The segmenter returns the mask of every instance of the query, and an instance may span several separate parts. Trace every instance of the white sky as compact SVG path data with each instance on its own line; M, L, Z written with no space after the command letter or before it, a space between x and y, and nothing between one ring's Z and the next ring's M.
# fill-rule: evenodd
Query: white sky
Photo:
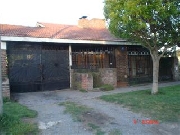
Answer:
M13 24L21 25L34 26L36 25L36 22L47 22L51 23L68 24L77 24L78 19L82 16L84 15L88 16L89 19L94 18L104 18L103 11L103 5L104 7L103 1L105 0L0 0L0 23Z

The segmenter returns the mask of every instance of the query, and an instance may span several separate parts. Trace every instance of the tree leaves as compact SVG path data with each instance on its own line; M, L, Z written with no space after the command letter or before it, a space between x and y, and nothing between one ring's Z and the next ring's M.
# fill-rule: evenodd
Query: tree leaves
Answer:
M117 36L123 38L129 39L140 42L141 44L150 49L152 48L150 47L155 47L160 48L168 44L168 46L173 46L177 43L180 42L179 38L180 34L179 35L180 27L180 3L176 0L105 0L105 4L104 11L106 19L109 20L109 28L112 33Z

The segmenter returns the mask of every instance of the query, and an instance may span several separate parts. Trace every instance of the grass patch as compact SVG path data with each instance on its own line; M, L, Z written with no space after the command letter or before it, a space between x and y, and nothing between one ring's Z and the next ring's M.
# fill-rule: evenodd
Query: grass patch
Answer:
M100 129L100 127L92 123L88 123L88 125L95 134L96 135L104 135L106 133Z
M113 129L113 131L112 129L108 135L122 135L121 131L120 131L117 129Z
M172 86L161 88L159 88L159 93L156 95L152 95L150 94L150 90L138 91L125 93L121 93L110 95L104 95L99 98L108 102L111 102L124 105L124 106L129 108L133 111L136 112L140 112L144 114L144 115L152 118L158 120L169 122L176 122L180 121L180 85L175 85L177 86Z
M100 89L104 91L109 91L114 90L114 87L112 85L108 84L105 84L101 86Z
M0 116L0 134L15 135L36 134L35 135L39 132L38 131L37 125L28 123L26 121L26 123L22 121L22 118L32 118L37 116L37 112L29 109L26 107L19 104L18 103L7 100L4 100L4 104L3 107L4 111L2 116Z
M88 92L88 91L84 89L80 89L79 91L84 93L87 92Z
M101 128L94 123L86 123L86 117L84 117L84 114L89 113L92 109L87 107L83 105L79 105L75 103L71 102L65 102L63 103L58 104L60 105L64 105L66 108L64 112L67 113L71 114L71 117L72 115L74 121L77 121L84 122L84 125L88 127L89 130L89 127L91 131L92 130L95 134L96 135L103 135L106 133L102 131Z
M66 108L67 109L63 112L68 113L70 113L72 115L73 119L73 120L78 121L82 121L81 117L83 113L85 113L91 110L91 109L86 107L86 106L76 104L72 102L65 102L63 103L58 104L60 105L64 105Z

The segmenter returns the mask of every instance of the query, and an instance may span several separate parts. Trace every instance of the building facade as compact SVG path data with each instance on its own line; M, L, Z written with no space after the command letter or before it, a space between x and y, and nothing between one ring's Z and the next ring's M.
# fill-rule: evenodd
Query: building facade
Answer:
M137 43L132 43L122 39L114 37L106 28L104 20L96 19L89 20L85 18L81 18L79 21L77 26L71 25L66 25L43 23L37 23L37 27L30 27L2 24L0 25L2 66L2 75L3 81L10 84L10 92L20 92L39 91L63 89L72 87L74 82L73 77L75 73L79 73L86 74L82 80L86 80L82 86L86 88L85 86L88 80L88 73L95 73L100 74L101 83L106 84L110 84L116 87L131 85L140 83L151 82L152 80L152 62L150 54L148 50ZM172 57L165 57L161 59L160 66L159 81L165 81L178 80L179 72L178 57L174 56ZM94 81L98 79L93 77Z

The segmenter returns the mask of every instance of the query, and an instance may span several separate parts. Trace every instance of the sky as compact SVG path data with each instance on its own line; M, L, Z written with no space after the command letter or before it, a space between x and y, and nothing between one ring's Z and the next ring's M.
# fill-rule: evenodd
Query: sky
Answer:
M103 10L104 5L103 1L105 0L0 0L0 6L1 4L0 11L0 23L7 24L25 25L28 26L35 26L37 21L38 22L56 23L61 24L71 24L76 25L79 18L83 16L88 16L88 19L97 18L99 18L104 19Z

